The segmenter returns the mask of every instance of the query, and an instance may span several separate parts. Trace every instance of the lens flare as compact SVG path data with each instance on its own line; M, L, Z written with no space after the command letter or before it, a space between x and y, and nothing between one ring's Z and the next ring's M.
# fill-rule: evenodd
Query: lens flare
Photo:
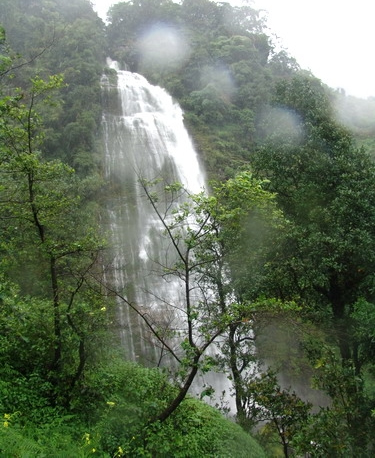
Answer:
M203 87L209 85L214 86L216 90L220 95L223 100L229 102L236 89L231 73L227 67L218 65L213 67L205 67L201 74L201 83Z
M138 48L141 55L141 62L146 65L149 64L164 67L167 65L180 65L190 56L190 48L185 38L183 37L181 32L177 30L172 26L165 24L156 24L143 33L138 43Z

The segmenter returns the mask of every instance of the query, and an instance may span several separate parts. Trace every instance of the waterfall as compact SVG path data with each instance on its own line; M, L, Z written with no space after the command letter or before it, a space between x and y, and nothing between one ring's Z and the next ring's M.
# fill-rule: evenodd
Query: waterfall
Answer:
M139 306L153 309L153 313L164 314L161 303L173 302L173 295L177 294L181 286L177 280L169 283L163 281L156 267L165 264L165 247L160 242L161 224L144 195L139 182L140 178L151 181L160 178L169 183L180 182L190 193L198 193L206 187L205 178L192 142L183 124L183 113L180 107L164 89L149 84L143 76L119 69L114 61L110 66L117 71L116 84L111 84L107 76L102 79L104 114L102 123L103 127L105 151L105 175L110 187L111 200L108 205L109 229L114 247L113 271L114 275L113 282L118 290L124 290L127 297ZM119 318L123 343L129 358L151 364L160 359L159 351L150 343L138 318L130 313L129 307L119 302Z
M125 291L124 295L141 310L156 316L165 330L175 319L175 311L172 305L179 303L179 294L184 295L184 283L177 278L167 281L162 278L163 266L170 264L170 239L163 245L163 228L145 195L139 182L140 178L151 181L159 178L168 183L180 182L190 193L198 193L206 188L205 178L192 142L183 124L183 112L164 89L149 84L145 78L138 74L119 70L116 63L111 63L111 67L117 71L117 77L112 84L106 75L102 80L103 103L104 107L103 126L105 151L106 179L109 184L110 201L108 205L109 229L114 248L112 265L114 273L112 280L118 291ZM122 343L127 352L128 358L153 366L158 363L171 364L170 358L163 361L163 356L167 356L149 335L140 317L132 312L129 306L119 300L119 319ZM228 381L224 374L209 373L196 381L194 391L200 391L205 384L213 385L217 392L216 402L224 389L229 396Z

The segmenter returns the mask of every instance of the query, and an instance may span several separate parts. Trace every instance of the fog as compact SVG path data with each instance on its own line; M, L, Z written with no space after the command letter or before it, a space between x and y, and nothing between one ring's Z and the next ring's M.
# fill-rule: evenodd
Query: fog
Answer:
M372 47L374 39L373 20L375 9L374 3L367 0L358 0L354 3L337 0L316 0L312 2L297 0L247 0L255 9L262 9L273 38L278 44L278 48L286 48L291 55L296 58L302 68L311 70L314 75L333 88L343 88L347 94L365 98L375 95L375 66L372 61ZM92 0L94 7L100 16L105 19L107 9L117 0ZM241 0L233 0L228 3L239 4Z
M268 23L271 31L279 37L279 43L286 48L297 60L301 67L308 69L325 83L334 88L343 88L347 94L365 98L369 96L375 96L375 67L371 58L374 39L373 19L375 11L375 4L367 0L359 0L355 2L343 2L339 0L316 0L312 2L297 0L254 0L254 6L268 11Z

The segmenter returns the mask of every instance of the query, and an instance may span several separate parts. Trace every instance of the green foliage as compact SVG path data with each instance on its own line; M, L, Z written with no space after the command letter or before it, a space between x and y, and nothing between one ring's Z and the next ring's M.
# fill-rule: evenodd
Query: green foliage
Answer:
M320 341L309 340L306 344L307 353L316 370L314 378L314 383L317 388L322 389L329 394L331 401L329 406L321 409L311 416L299 433L296 442L296 446L300 452L310 453L314 456L371 456L374 445L371 432L374 426L370 414L371 402L363 390L363 382L362 377L356 374L354 369L348 364L343 365L337 352L334 348L322 345Z
M94 375L98 387L105 395L103 399L110 399L102 411L102 417L92 431L91 437L97 438L97 446L115 456L165 456L188 457L214 456L227 457L243 456L254 457L263 456L262 450L250 436L241 432L240 428L224 418L212 408L194 399L187 398L172 415L163 423L148 423L150 416L173 396L175 389L167 383L166 376L156 370L143 369L133 364L117 361L114 365L107 366ZM238 438L236 449L232 448L234 437ZM235 454L237 448L239 455ZM102 385L103 377L105 381Z
M100 456L145 456L208 457L212 456L227 457L264 457L263 452L255 440L230 421L225 419L214 409L197 400L187 398L166 422L149 424L150 415L172 396L175 390L168 382L165 375L156 369L145 369L116 357L93 368L87 373L87 377L81 387L81 394L73 410L73 414L65 415L56 409L53 416L39 418L37 422L25 422L24 413L5 414L4 421L8 424L0 428L0 442L3 451L10 453L25 453L29 451L35 456L41 456L47 452L57 456L91 456L92 452Z
M97 234L91 208L83 209L84 193L80 193L83 185L75 175L73 169L59 160L46 160L41 151L45 137L45 131L39 109L54 105L53 92L63 86L61 75L51 75L45 80L37 76L31 78L29 91L16 88L6 91L11 95L2 95L0 102L1 119L0 126L1 156L0 225L2 236L1 252L7 261L2 263L0 275L4 282L0 323L3 347L0 357L4 364L2 371L2 406L6 412L14 409L23 411L24 421L31 420L37 422L55 415L53 406L57 401L65 407L78 380L82 377L90 345L86 341L93 330L103 328L105 321L102 310L101 296L90 288L88 277L94 273L97 256L103 245ZM83 222L73 231L77 221ZM90 337L93 344L96 338Z
M222 348L222 367L229 367L240 409L244 400L253 401L253 416L268 415L284 445L291 441L297 453L318 456L371 456L374 400L374 311L374 166L368 155L356 147L348 131L337 123L331 101L339 99L284 52L276 54L257 11L248 6L239 7L203 0L186 0L179 5L168 0L146 0L118 3L111 8L107 30L110 56L167 88L183 104L186 119L210 175L228 181L212 184L212 196L187 196L186 204L174 209L166 226L181 255L177 263L165 266L164 277L198 275L202 291L215 290L211 297L189 304L186 316L190 327L176 355L182 364L178 376L189 383L189 369L207 371L216 363L203 352L216 335L227 329L226 341ZM0 19L7 29L0 28L0 230L0 411L4 419L0 432L0 451L8 456L210 456L264 456L248 435L199 402L188 398L159 422L154 420L178 398L178 387L168 384L166 375L125 363L110 354L107 362L98 362L104 343L112 344L104 329L111 326L109 306L101 294L100 251L103 246L95 220L99 208L93 203L100 189L101 148L98 135L101 116L100 81L106 46L104 27L87 0L37 0L2 0ZM255 359L253 330L259 331L268 319L300 312L329 330L329 350L320 342L305 346L316 372L316 386L331 395L331 405L312 415L294 393L280 388L273 373L254 382L243 376ZM340 119L356 129L357 141L372 148L371 99L360 114L353 100L345 99L351 112ZM179 185L171 185L162 192L171 197L184 191ZM168 43L156 57L154 43ZM150 199L157 207L159 194L150 193ZM179 43L178 53L171 52L173 40ZM237 171L248 170L250 160L255 173ZM177 336L172 329L167 338ZM194 215L195 225L187 224Z
M100 97L100 87L99 83L104 59L104 31L89 3L85 0L75 0L66 5L57 0L49 1L38 0L33 7L20 1L13 2L4 0L5 5L0 12L0 23L7 24L7 36L10 45L18 55L22 54L14 64L9 75L13 77L11 82L27 90L29 80L38 74L44 81L57 70L62 75L67 86L60 94L59 99L64 108L51 110L47 105L39 107L46 124L45 139L43 150L45 156L62 160L75 167L80 175L92 173L98 169L100 162L99 157L100 149L97 138L101 116ZM72 138L65 130L68 123L76 123L76 135ZM22 34L18 25L22 22Z
M264 455L261 449L254 439L247 435L236 425L229 420L225 420L218 412L194 399L187 399L168 425L161 431L153 431L148 439L149 448L153 456L202 457L216 456L221 457L260 457ZM164 444L164 448L160 446L162 440Z
M288 221L285 232L279 234L275 254L270 261L265 290L281 298L293 299L302 305L302 313L327 331L332 348L328 354L322 354L313 360L318 374L318 387L330 395L332 403L331 409L321 409L317 415L310 417L307 428L298 440L306 439L304 451L316 456L345 456L358 453L361 448L368 453L372 446L370 435L370 402L363 381L371 350L371 331L365 325L365 320L371 321L374 274L373 263L375 170L373 162L363 149L357 149L349 132L335 120L329 91L316 78L301 74L277 84L275 95L275 107L264 119L263 127L264 142L253 162L256 176L269 180L268 190L277 193L276 199ZM323 348L321 339L314 349Z
M280 259L270 265L275 272L281 267L284 295L294 296L299 295L318 312L326 307L326 317L331 313L336 320L344 319L358 297L368 291L371 297L373 278L371 266L373 253L370 247L373 239L374 201L374 165L363 150L358 150L353 146L349 133L333 121L327 94L324 89L316 80L309 78L297 78L289 83L281 84L276 98L278 104L282 103L295 114L294 121L298 135L294 137L287 135L281 138L269 136L266 143L255 159L254 164L259 175L270 179L269 189L277 193L277 200L291 224L286 234L283 251L279 251Z
M249 426L256 424L266 422L265 429L275 430L283 448L284 456L288 458L290 451L290 447L293 447L293 441L294 437L307 422L312 405L303 401L293 392L281 388L277 380L276 374L270 370L248 381L244 387L245 395L247 401L245 411L247 416L241 421Z
M318 414L311 416L309 420L305 426L296 437L295 441L296 449L303 453L307 453L313 457L320 457L333 456L337 457L358 456L368 456L364 449L359 449L355 453L351 445L351 439L341 412L326 408L328 409L321 409Z
M375 311L374 304L369 303L362 298L360 298L354 305L351 315L355 323L354 327L354 331L358 341L358 351L361 364L372 363L374 360L374 355L375 347L374 349L375 337L374 333L375 325Z
M143 74L152 82L164 87L181 102L191 131L201 153L210 176L217 179L226 179L233 176L241 165L248 162L256 141L256 128L258 120L271 97L273 80L279 78L281 73L297 71L297 67L285 53L278 60L273 50L270 38L264 33L265 25L258 11L249 6L234 7L226 3L217 3L207 0L185 0L181 5L167 1L154 0L139 2L124 2L113 6L110 10L108 32L110 56L132 70ZM155 46L155 42L165 44L165 46Z
M210 212L217 220L221 227L220 240L224 248L226 259L229 265L235 292L240 301L256 299L261 293L258 288L261 282L262 274L271 242L276 233L283 225L283 215L277 208L275 204L275 196L264 188L267 182L257 179L249 172L244 171L238 174L233 178L224 183L213 184L214 197L214 207L211 203Z
M89 446L82 437L78 437L77 430L73 430L79 425L72 425L71 418L57 419L54 422L37 427L33 425L20 426L10 421L7 427L0 428L0 450L1 456L8 457L12 456L27 457L36 457L53 456L59 458L68 458L73 456L79 458L84 458L92 455L96 452L94 448ZM104 453L99 455L104 458L110 456Z
M206 371L212 368L212 361L204 353L218 335L229 332L224 339L222 365L236 373L235 388L240 388L240 373L245 372L253 359L254 343L252 332L254 316L272 308L277 302L263 301L263 305L244 302L243 286L253 279L251 300L257 298L257 276L261 277L262 262L265 258L263 251L266 232L281 223L281 215L273 204L274 197L262 188L262 182L253 178L250 173L244 172L223 184L213 186L214 196L208 196L203 193L196 195L189 195L180 184L169 184L154 192L154 186L161 186L160 179L153 183L142 180L143 189L163 227L165 235L176 253L169 263L162 265L164 277L171 278L175 277L180 280L184 291L184 307L179 309L185 317L183 332L175 333L175 339L179 338L181 350L177 353L174 349L175 341L170 342L164 334L159 332L153 317L141 315L156 338L173 356L178 363L178 376L181 381L180 390L173 403L158 418L164 422L182 400L198 370ZM256 238L258 224L264 228L262 241ZM241 395L238 391L238 403L241 404ZM191 293L198 289L202 294ZM178 198L184 198L180 205Z

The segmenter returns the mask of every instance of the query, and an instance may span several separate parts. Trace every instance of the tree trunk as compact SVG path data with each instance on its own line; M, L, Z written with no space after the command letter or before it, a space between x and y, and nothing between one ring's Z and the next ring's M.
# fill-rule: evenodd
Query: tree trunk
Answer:
M61 332L60 304L59 299L59 295L58 280L56 259L51 254L50 261L50 265L51 281L53 297L54 321L54 326L55 348L53 366L54 370L60 370L61 368L62 345Z
M232 373L234 389L235 391L235 400L237 412L237 416L240 424L244 423L246 417L246 413L243 404L243 394L242 379L240 371L238 368L238 360L237 356L235 339L236 325L232 323L229 327L228 341L230 353L229 359L230 369Z
M192 384L198 371L198 363L202 353L199 353L194 359L193 366L192 364L191 370L184 384L180 389L178 394L165 410L155 418L152 422L153 423L158 421L163 422L174 412L185 398L188 392L188 391Z

